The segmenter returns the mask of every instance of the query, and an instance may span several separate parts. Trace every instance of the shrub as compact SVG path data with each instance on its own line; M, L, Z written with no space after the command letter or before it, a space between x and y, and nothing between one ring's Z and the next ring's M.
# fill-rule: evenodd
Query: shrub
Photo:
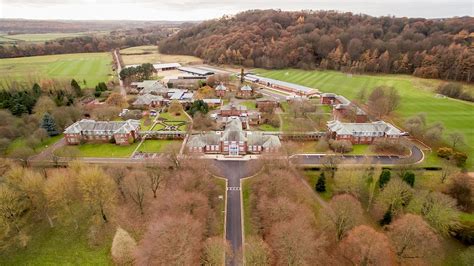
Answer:
M414 186L415 180L415 174L412 172L409 171L407 172L403 175L402 180L408 184L412 187Z
M464 166L466 162L468 157L467 154L466 154L462 152L457 152L453 155L452 159L453 158L457 166L460 167Z
M386 169L384 169L380 175L379 182L379 188L383 188L390 180L391 176L391 174L390 170Z
M373 145L373 149L377 152L387 152L399 155L404 155L409 153L409 149L407 145L404 143L400 141L395 141L387 139L379 139L381 140L376 140Z
M442 147L437 150L437 156L441 158L449 159L453 154L454 152L452 148L448 147Z

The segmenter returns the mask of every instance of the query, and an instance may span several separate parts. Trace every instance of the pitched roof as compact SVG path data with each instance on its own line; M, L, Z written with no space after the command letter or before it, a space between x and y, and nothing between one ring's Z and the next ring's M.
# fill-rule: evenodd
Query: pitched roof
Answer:
M252 91L252 89L249 85L245 85L241 87L240 90L243 91Z
M149 105L153 102L159 102L163 101L163 97L161 96L154 95L150 94L145 94L137 97L137 98L133 103L133 105Z
M224 141L245 141L246 137L244 132L242 128L242 123L240 119L236 118L232 119L230 119L226 125L221 139Z
M343 123L337 120L333 120L328 122L327 124L330 131L335 132L339 135L369 136L381 136L385 135L394 136L398 135L399 137L403 133L397 128L390 124L383 121L379 121L368 123Z
M207 70L198 68L196 67L179 67L178 70L189 73L197 75L206 76L214 74L214 72L212 71Z
M96 132L102 134L127 133L133 130L137 130L140 126L140 121L130 119L126 121L98 121L86 119L83 119L77 122L76 122L65 129L64 133L68 134L75 133L80 133L84 131L89 131Z
M228 89L221 83L214 89L217 91L225 91Z

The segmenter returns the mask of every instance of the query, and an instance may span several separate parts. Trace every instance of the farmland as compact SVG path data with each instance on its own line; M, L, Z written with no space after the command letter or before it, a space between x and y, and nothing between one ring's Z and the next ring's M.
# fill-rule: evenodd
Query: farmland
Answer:
M343 73L332 71L309 71L290 69L284 70L257 70L257 72L266 77L272 78L316 88L323 92L332 92L343 95L349 98L353 99L362 88L366 88L368 92L375 87L384 85L387 86L392 86L398 90L402 98L400 106L392 118L393 122L402 127L404 119L418 113L425 113L427 117L427 123L442 122L445 128L444 135L445 141L447 134L457 131L464 133L466 140L466 144L461 149L469 153L468 167L472 168L474 161L474 132L471 127L474 123L474 104L448 98L439 98L435 96L434 89L443 81L421 79L403 75L348 75ZM472 86L468 85L472 90Z
M5 59L0 59L0 82L4 82L8 80L26 81L31 80L37 81L45 78L69 80L73 78L79 81L82 86L85 79L87 86L91 87L95 86L98 82L105 82L112 79L112 67L111 69L112 58L109 53L82 53L80 54L73 54L55 55L28 57Z
M193 56L179 55L174 55L162 54L158 52L158 46L138 46L120 50L125 65L139 64L146 63L178 63L185 64L202 62L202 60L198 58Z
M32 34L28 34L6 35L0 35L0 44L10 44L24 42L32 42L39 43L59 39L65 38L69 38L82 36L94 34L90 32L79 32L77 33L50 33Z

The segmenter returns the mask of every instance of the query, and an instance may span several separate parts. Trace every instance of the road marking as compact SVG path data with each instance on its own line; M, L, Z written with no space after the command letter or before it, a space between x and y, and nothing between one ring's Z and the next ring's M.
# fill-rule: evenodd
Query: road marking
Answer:
M227 190L232 191L240 191L240 187L228 187Z

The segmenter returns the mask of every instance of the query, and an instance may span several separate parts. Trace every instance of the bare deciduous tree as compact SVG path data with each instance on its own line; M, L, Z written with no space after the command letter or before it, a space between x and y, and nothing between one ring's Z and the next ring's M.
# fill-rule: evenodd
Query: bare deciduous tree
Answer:
M200 250L202 246L202 226L200 222L188 215L182 215L180 216L167 216L163 217L152 224L140 242L136 254L136 261L137 265L194 265L199 264Z
M351 230L345 238L340 243L338 249L339 253L349 262L354 265L396 265L396 259L393 248L390 243L390 240L382 233L376 231L370 227L365 225L361 225Z
M437 235L432 230L430 226L420 216L411 214L406 214L388 226L388 234L394 245L396 251L396 255L401 259L406 259L423 258L431 255L434 256L439 255L441 250L440 241Z
M357 225L362 221L362 215L363 211L360 203L357 199L352 196L348 194L341 194L333 197L329 203L330 208L324 210L325 216L330 222L331 226L335 232L335 237L338 242L346 235L346 233L350 230Z
M260 238L253 236L246 238L245 245L244 261L244 265L271 265L271 251L269 246Z

